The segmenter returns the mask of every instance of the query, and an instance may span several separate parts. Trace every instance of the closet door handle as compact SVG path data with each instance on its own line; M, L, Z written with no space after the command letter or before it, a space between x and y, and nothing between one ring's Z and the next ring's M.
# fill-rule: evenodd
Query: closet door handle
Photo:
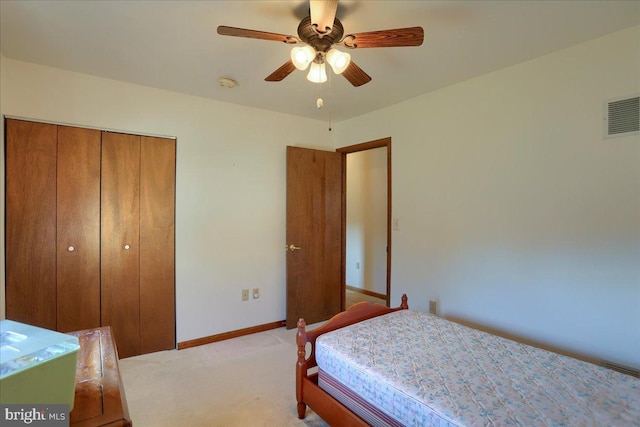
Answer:
M75 247L73 246L69 246L68 249L69 252L73 252L75 249Z
M130 248L130 245L126 244L125 246L124 244L124 249L127 250L131 249Z

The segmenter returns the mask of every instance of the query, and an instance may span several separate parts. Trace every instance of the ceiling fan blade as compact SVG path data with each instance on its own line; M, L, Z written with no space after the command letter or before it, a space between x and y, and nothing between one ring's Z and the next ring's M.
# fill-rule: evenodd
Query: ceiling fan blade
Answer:
M330 33L334 22L338 5L338 0L309 0L311 23L319 34Z
M272 82L281 81L285 78L296 69L296 68L291 60L289 60L271 74L265 78L265 81L270 81Z
M352 34L348 35L343 39L343 43L346 47L353 48L397 47L406 46L418 46L422 45L424 37L424 32L422 27L410 27L406 28L384 30Z
M218 26L217 30L218 34L228 36L242 37L282 42L290 44L295 44L298 40L293 36L248 29L225 26Z
M371 77L352 61L342 74L353 86L357 87L365 84L371 81Z

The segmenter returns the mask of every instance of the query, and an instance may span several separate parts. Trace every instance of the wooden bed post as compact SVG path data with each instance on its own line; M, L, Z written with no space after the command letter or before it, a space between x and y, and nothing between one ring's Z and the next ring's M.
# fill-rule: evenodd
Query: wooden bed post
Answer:
M296 387L297 409L299 419L303 419L306 414L306 405L304 402L302 380L307 377L306 354L306 330L305 332L306 324L303 318L298 320L297 327L298 330L296 340L298 349L297 353L296 376Z

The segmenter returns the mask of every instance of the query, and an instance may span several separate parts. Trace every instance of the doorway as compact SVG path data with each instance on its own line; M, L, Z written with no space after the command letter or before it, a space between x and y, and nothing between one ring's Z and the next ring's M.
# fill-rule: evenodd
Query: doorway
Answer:
M344 304L343 310L348 308L351 304L362 300L383 303L388 306L390 302L391 230L391 137L341 148L336 151L343 155L343 261Z

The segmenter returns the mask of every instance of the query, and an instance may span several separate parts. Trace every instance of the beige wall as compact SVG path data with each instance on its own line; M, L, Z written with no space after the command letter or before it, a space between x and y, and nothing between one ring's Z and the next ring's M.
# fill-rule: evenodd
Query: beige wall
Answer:
M640 93L640 27L635 27L406 101L401 104L340 123L335 127L339 147L389 136L393 137L393 216L400 219L400 230L392 232L392 302L397 303L404 292L408 293L410 307L427 311L429 300L438 300L442 315L459 318L572 352L640 368L640 135L602 140L602 101Z
M177 137L176 275L177 339L183 341L285 319L285 190L286 145L333 149L333 142L324 122L305 119L94 77L2 58L0 73L0 114L129 132L173 136ZM261 291L260 299L241 302L241 289L259 287ZM3 284L0 305L4 311L4 288ZM0 276L4 279L4 264Z

